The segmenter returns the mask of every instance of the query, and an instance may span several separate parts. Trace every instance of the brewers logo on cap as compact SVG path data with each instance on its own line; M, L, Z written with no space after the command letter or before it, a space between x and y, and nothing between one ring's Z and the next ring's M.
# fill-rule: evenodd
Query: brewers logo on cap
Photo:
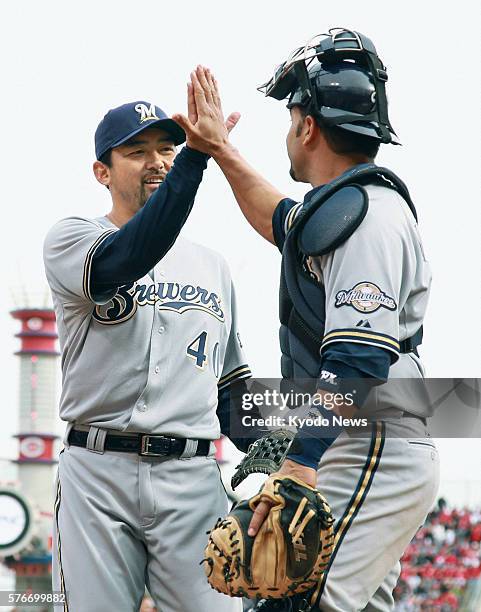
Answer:
M135 106L135 110L140 114L140 123L150 120L159 120L156 114L156 109L154 104L150 104L150 107L143 103L139 103Z

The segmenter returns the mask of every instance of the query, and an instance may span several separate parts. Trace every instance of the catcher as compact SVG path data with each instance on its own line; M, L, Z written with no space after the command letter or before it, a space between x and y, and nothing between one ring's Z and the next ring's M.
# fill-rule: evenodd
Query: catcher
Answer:
M422 339L422 326L432 278L417 229L417 213L406 186L393 172L374 163L380 144L400 144L389 120L386 93L387 72L371 40L357 32L338 28L315 38L292 53L260 90L277 101L287 98L291 122L286 141L292 179L312 185L302 203L287 198L249 166L227 139L219 145L200 135L186 117L176 117L197 148L212 155L224 173L243 212L253 228L282 252L280 304L282 371L284 379L311 379L323 398L338 391L345 400L333 410L319 409L331 425L325 433L318 431L299 432L275 478L291 476L314 488L317 479L335 518L333 546L328 566L308 597L261 599L255 610L389 611L394 607L392 592L400 572L399 558L428 513L438 489L439 458L426 426L426 418L433 413L422 381L424 370L417 351ZM248 536L256 536L277 505L267 488L253 504ZM207 69L192 81L194 88L206 91L220 107L216 85ZM366 418L366 426L355 435L334 424L333 412L354 422ZM385 385L394 379L410 379L409 384Z

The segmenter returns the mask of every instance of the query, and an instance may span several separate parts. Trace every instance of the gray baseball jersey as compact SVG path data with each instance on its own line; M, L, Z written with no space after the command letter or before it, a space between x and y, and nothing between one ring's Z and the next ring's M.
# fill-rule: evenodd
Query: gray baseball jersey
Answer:
M115 294L105 296L101 303L94 303L90 290L90 266L95 250L109 234L117 229L105 216L94 220L73 216L57 223L47 235L44 251L46 273L52 292L62 354L63 385L59 413L63 420L123 431L154 433L179 437L217 439L220 433L216 410L218 389L234 380L249 376L237 329L235 296L227 265L220 255L209 249L180 238L149 274L129 285L119 287Z
M368 185L369 207L367 214L359 227L349 239L337 249L323 256L309 258L306 263L309 272L324 285L326 293L326 325L321 352L333 343L345 341L352 343L375 346L389 351L395 360L389 371L389 383L372 389L358 415L397 409L424 417L431 414L430 402L423 384L416 385L412 380L409 386L396 383L401 378L419 379L423 377L423 367L419 358L414 352L400 354L400 342L414 335L422 324L427 305L431 280L431 270L424 253L416 222L407 204L397 191L382 186ZM285 215L284 232L290 228L301 208L298 203Z

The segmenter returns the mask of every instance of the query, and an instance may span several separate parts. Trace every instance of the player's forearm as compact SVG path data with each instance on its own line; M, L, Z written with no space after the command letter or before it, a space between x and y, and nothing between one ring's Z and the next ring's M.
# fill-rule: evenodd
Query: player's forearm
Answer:
M285 196L256 171L248 163L231 144L228 143L212 155L226 177L230 185L238 203L244 215L253 228L263 237L275 245L273 234L272 223L272 216L277 205Z
M118 231L109 236L96 251L93 259L91 283L92 287L105 291L106 287L119 286L139 279L155 266L172 247L190 213L206 164L205 156L196 151L182 150L165 180L151 196L143 208L136 213L133 218Z

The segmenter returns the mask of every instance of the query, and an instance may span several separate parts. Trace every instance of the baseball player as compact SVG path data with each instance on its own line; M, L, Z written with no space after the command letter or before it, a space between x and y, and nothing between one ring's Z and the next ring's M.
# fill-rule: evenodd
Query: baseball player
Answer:
M146 584L159 611L238 611L241 603L211 590L200 567L207 529L227 510L227 500L216 461L214 442L226 428L230 386L250 375L239 339L234 291L225 261L217 253L178 236L192 206L207 163L207 156L187 144L177 156L176 147L186 139L183 130L156 105L140 100L108 111L95 133L95 176L110 192L113 207L107 215L93 219L77 216L61 220L47 233L44 249L46 274L52 293L62 354L63 383L59 416L68 423L58 471L54 532L54 588L65 595L65 611L94 612L101 610L138 611ZM237 120L235 114L225 123L206 98L195 100L202 117L189 116L203 136L222 142Z
M342 400L336 405L317 409L328 424L301 428L279 472L294 475L313 487L317 485L330 503L336 521L334 543L330 563L319 584L305 595L286 600L261 600L255 610L389 611L393 608L392 592L400 572L399 559L433 503L438 485L438 454L426 428L426 418L432 413L422 384L423 370L418 354L431 277L417 229L416 212L406 186L394 173L373 163L381 143L399 143L388 117L385 84L388 76L371 40L356 32L338 29L317 37L290 55L262 89L267 96L287 100L292 122L286 140L292 179L312 185L300 204L284 196L248 166L226 138L222 145L206 141L187 117L179 120L197 149L211 153L229 181L241 209L252 226L282 252L280 307L281 371L287 383L291 379L309 379L325 405L338 392ZM255 536L271 506L268 497L256 507L248 532ZM206 68L200 78L193 76L193 87L208 89L216 82ZM346 417L349 427L341 427L333 416Z

